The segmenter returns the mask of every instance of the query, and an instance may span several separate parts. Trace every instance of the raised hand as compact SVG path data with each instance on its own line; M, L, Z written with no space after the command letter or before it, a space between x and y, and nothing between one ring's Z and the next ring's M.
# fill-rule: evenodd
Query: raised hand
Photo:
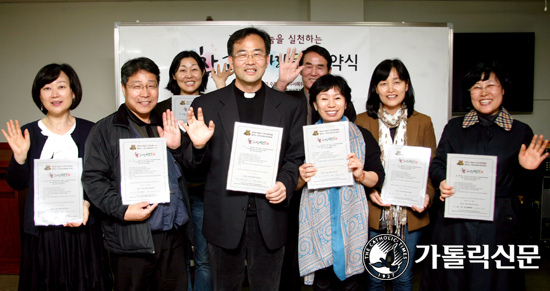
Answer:
M177 119L175 117L173 111L168 110L162 114L163 121L163 125L164 129L159 126L157 128L160 137L166 138L166 144L168 148L173 149L177 149L181 144L181 132L179 127Z
M231 68L229 64L225 64L223 65L223 69L220 69L220 64L217 65L217 69L216 71L213 67L211 73L211 77L215 83L216 85L217 90L226 86L226 82L229 76L233 75L235 71Z
M549 141L544 139L543 135L540 135L537 141L537 135L534 136L528 148L524 145L526 144L522 144L518 157L520 165L524 168L530 170L534 170L548 157L549 153L544 153Z
M205 148L206 144L210 139L213 135L215 127L214 121L210 121L208 127L204 121L204 117L202 112L202 108L199 107L197 111L197 116L196 118L192 107L190 107L187 118L187 124L185 124L181 121L179 121L184 128L187 132L195 148L200 149Z
M295 60L294 57L296 52L296 48L292 49L288 48L285 59L281 53L279 55L279 77L275 85L280 91L285 91L287 86L296 79L302 70L303 70L304 66L299 66L299 63L302 57L302 53L301 52Z
M14 155L14 159L21 165L25 163L27 156L28 151L30 147L30 134L27 128L23 134L18 120L16 120L14 124L13 120L11 120L6 123L7 127L7 132L2 128L2 132L12 150Z

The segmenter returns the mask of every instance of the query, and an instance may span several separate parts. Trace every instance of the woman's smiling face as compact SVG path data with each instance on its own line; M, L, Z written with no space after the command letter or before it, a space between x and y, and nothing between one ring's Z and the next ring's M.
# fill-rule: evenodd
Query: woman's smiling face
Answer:
M333 122L337 121L341 121L343 115L347 105L345 97L341 93L337 88L331 88L330 90L321 92L316 96L316 100L313 104L315 109L319 114L324 124L325 123Z
M471 97L472 104L477 111L482 114L487 115L493 115L498 113L499 109L502 104L505 91L502 87L500 81L492 71L489 77L487 80L483 81L485 75L482 75L481 79L477 82L469 89Z
M202 82L202 78L204 74L195 59L191 57L181 59L180 64L177 71L173 76L177 83L181 91L180 95L199 95L199 88Z
M392 115L396 113L398 109L402 107L402 103L406 95L408 88L408 83L402 80L401 80L395 67L393 67L390 72L388 78L379 82L376 87L376 92L379 96L380 100L383 104L385 109Z

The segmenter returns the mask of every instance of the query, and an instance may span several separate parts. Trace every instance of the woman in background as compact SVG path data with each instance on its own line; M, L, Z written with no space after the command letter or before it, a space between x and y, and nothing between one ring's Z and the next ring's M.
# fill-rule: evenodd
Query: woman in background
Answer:
M84 193L83 211L83 222L71 222L61 226L36 226L34 219L34 185L34 159L74 159L83 157L85 142L93 123L83 119L73 117L69 111L78 106L82 98L81 84L75 71L67 64L51 64L42 68L35 77L32 89L32 97L35 104L46 115L42 119L25 125L21 128L17 120L7 122L7 131L1 130L14 153L7 172L7 181L12 188L18 191L28 188L24 217L24 233L22 239L22 254L20 271L19 290L112 290L112 280L106 252L103 247L100 223L94 219L95 208L89 204L86 193Z
M211 273L208 255L207 241L202 234L202 228L204 212L204 186L206 174L206 169L198 169L191 171L184 169L184 174L186 178L189 192L194 232L194 248L195 278L192 290L201 291L207 291L212 290L212 284ZM196 52L192 51L182 51L174 57L169 70L171 77L166 87L173 95L199 95L204 94L207 86L208 76L204 62ZM218 74L213 73L213 78L217 86L225 85L225 80L233 73L229 69L221 70L218 64ZM158 103L154 110L161 114L168 109L172 109L172 97ZM190 279L189 287L192 286Z
M543 154L549 141L543 141L543 135L538 140L529 126L514 119L502 106L505 90L511 85L508 75L497 62L483 62L471 69L463 79L464 92L469 91L472 105L474 109L465 116L452 119L445 127L430 169L430 176L434 184L439 186L441 194L440 200L445 201L454 194L453 187L446 183L447 155L451 153L497 156L496 184L494 208L494 217L492 221L444 218L444 206L438 212L431 243L437 245L437 249L430 249L430 255L425 260L425 266L421 283L421 290L525 290L525 278L516 261L512 262L501 254L493 257L497 251L497 246L502 246L508 255L510 246L514 248L521 243L521 224L518 216L519 200L518 195L524 195L525 187L534 182L536 176L533 172L549 154ZM441 256L432 261L433 251L443 255L443 245L477 246L480 251L464 247L464 254L473 253L480 262L470 262L470 255L466 256L461 267L457 269L445 268ZM497 260L501 262L504 268L498 267ZM483 262L486 254L487 268ZM489 250L483 250L483 246L487 246ZM435 267L432 262L438 263ZM511 255L512 261L515 256Z
M175 56L169 68L170 78L166 87L173 95L197 95L204 94L207 86L208 78L205 65L200 56L195 51L182 51ZM161 114L168 109L171 109L171 98L170 98L158 103L154 110Z
M300 275L305 277L306 286L313 284L313 290L361 290L361 275L365 270L359 258L368 239L368 208L366 198L366 189L381 185L385 176L380 160L380 150L372 134L363 128L349 123L349 134L351 153L347 156L348 168L352 171L355 182L350 186L311 190L306 186L302 192L299 215L300 219L299 230L299 257ZM344 113L347 106L351 101L351 90L343 78L328 74L317 79L310 89L310 104L321 116L317 124L343 121L350 122ZM306 163L299 167L300 176L296 190L302 189L316 173L315 164Z
M371 79L367 104L367 112L358 115L355 123L371 132L377 141L381 151L381 160L384 161L384 153L393 145L418 146L432 148L432 158L435 154L436 144L434 130L430 117L420 113L414 110L415 96L409 73L404 64L398 59L391 60L387 59L381 62L375 69ZM428 180L424 204L411 207L403 207L387 204L382 201L379 190L372 189L369 195L369 216L370 238L386 232L402 237L409 249L410 255L409 265L406 271L399 277L389 282L393 282L393 290L412 290L413 268L414 257L422 232L422 228L429 224L429 216L426 210L434 196L435 191L430 181ZM367 275L367 290L384 290L384 281Z

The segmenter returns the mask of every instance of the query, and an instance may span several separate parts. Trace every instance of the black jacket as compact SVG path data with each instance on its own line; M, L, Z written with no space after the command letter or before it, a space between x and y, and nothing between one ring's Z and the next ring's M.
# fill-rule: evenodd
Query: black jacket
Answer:
M208 242L227 249L235 249L240 242L246 219L249 193L226 190L233 135L234 123L240 119L233 84L195 99L192 105L194 109L202 108L205 122L213 121L216 127L213 136L209 141L202 156L203 160L194 155L192 144L186 150L186 159L191 162L202 163L209 168L206 178L204 201L204 210L203 233ZM255 195L258 220L263 238L268 248L274 250L279 248L286 243L287 235L287 206L296 186L298 178L298 167L303 163L304 155L302 127L305 123L305 104L296 98L270 88L266 88L266 93L262 121L262 125L274 126L283 128L282 140L277 179L286 186L287 194L287 200L279 204L272 204L262 195Z
M83 186L93 204L107 215L102 222L105 248L110 251L120 254L137 253L154 253L154 247L148 219L140 222L128 222L123 219L128 206L122 204L120 192L121 179L120 174L119 139L137 137L130 127L126 107L124 104L119 107L118 111L99 121L92 129L86 142L86 153L84 157L84 169L82 177ZM183 200L188 213L191 214L189 199L184 176L179 179L179 185L183 196ZM192 223L188 222L183 227L189 241L192 241ZM177 162L182 160L181 149L171 151ZM156 112L151 112L151 118L160 118Z

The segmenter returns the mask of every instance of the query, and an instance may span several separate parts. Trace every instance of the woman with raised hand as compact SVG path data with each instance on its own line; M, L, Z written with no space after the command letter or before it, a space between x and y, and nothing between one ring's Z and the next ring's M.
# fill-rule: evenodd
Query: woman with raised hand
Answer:
M434 228L431 244L438 245L436 249L430 247L430 255L426 259L420 290L525 290L525 276L513 254L509 259L496 252L498 248L503 248L506 254L510 253L510 247L517 249L517 245L521 243L521 225L519 217L519 195L525 195L526 187L533 183L536 176L533 172L548 155L543 153L549 141L543 141L543 136L537 137L528 125L514 119L502 105L505 91L511 84L508 75L500 64L493 62L482 62L471 69L464 78L462 83L464 92L469 91L471 102L474 108L465 116L451 119L445 127L437 149L437 154L430 167L430 176L434 184L438 186L441 193L440 199L444 202L454 194L454 189L446 182L447 166L447 155L451 153L496 156L497 162L494 207L494 216L492 221L449 218L444 218L444 207L439 209ZM455 269L445 268L443 259L444 247L451 245L463 246L463 252L466 257L460 267ZM436 250L438 257L432 260Z
M83 157L86 138L94 123L71 116L71 110L78 106L82 98L82 89L78 76L71 66L64 64L51 64L42 68L36 76L32 88L32 97L35 104L46 117L20 127L18 120L7 122L7 130L1 130L14 153L7 172L7 182L14 189L18 191L28 188L24 217L24 233L22 237L22 254L20 271L19 290L112 290L112 281L107 254L103 247L100 223L95 218L95 209L89 202L85 192L83 206L83 222L70 222L61 226L36 226L34 218L35 206L34 159L74 159Z
M207 241L202 234L202 227L204 211L204 186L206 174L205 169L188 170L184 168L184 173L187 183L191 205L191 213L194 231L193 243L194 247L193 256L195 267L194 285L189 279L189 287L195 290L205 291L212 290L212 282L210 266L208 255ZM205 92L208 80L205 64L199 55L193 51L182 51L174 57L169 69L170 77L166 89L175 95L200 95ZM172 101L170 98L157 104L154 110L160 114L164 113L167 109L172 109ZM189 273L189 263L188 265L188 275ZM228 74L226 69L225 74Z

